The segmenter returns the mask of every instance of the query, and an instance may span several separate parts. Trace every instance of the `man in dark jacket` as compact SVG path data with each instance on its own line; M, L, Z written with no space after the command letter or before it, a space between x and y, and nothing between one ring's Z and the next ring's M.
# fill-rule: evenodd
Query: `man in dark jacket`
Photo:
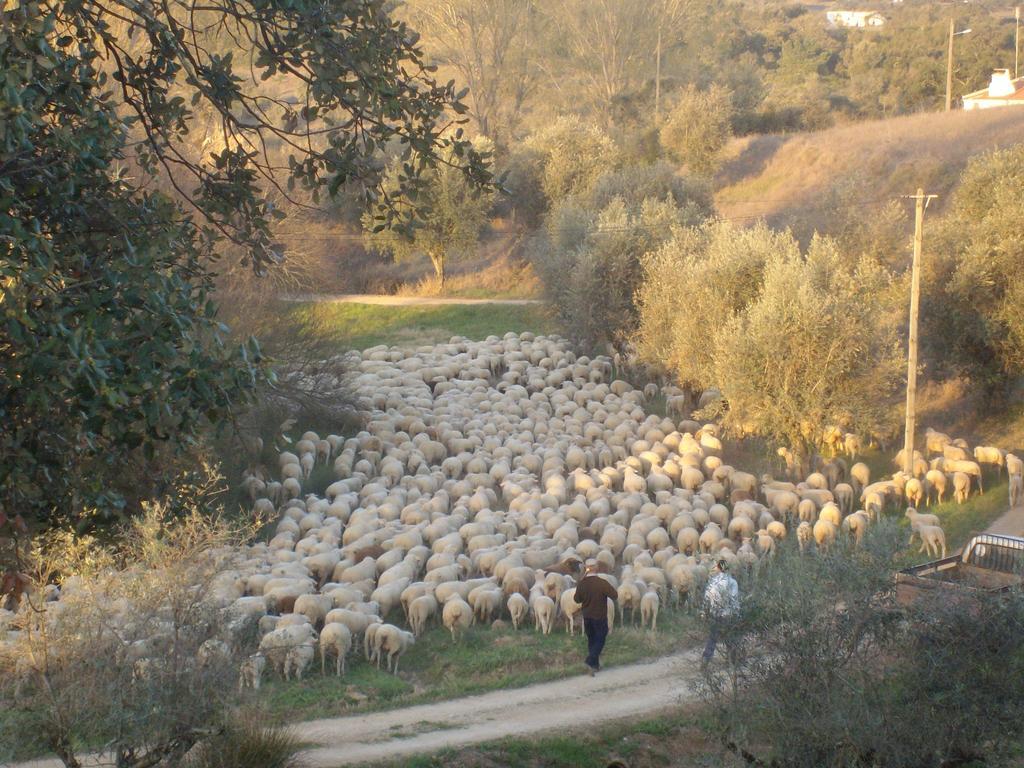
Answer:
M585 567L583 577L576 587L574 597L575 602L581 604L584 628L588 643L588 654L585 662L592 677L600 669L599 658L604 646L608 631L607 610L607 599L617 600L617 591L608 581L598 575L596 561L589 561Z

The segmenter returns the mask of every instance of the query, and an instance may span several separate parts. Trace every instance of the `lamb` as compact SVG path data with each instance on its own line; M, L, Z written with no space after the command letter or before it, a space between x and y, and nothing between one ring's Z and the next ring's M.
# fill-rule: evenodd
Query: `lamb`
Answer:
M542 594L531 596L530 607L534 616L535 628L543 634L549 635L554 626L557 609L556 603L550 598Z
M1024 478L1019 474L1009 475L1009 506L1012 508L1020 506L1024 498Z
M973 451L974 460L979 464L994 464L997 468L997 476L1001 476L1002 467L1005 465L1005 455L1003 451L997 447L991 446L976 446Z
M947 554L946 542L943 529L937 525L918 525L916 530L921 539L922 543L919 551L923 553L927 550L928 554L932 557L938 558L941 550L941 557L945 558Z
M520 593L516 593L508 597L507 606L514 629L518 630L520 625L524 622L528 615L529 611L529 605L526 599Z
M970 476L965 473L957 471L953 473L954 500L959 504L963 504L969 496L971 483Z
M812 530L815 543L820 551L827 551L835 541L837 527L829 520L822 519L815 522Z
M325 674L325 661L328 649L332 651L336 658L336 676L341 676L345 671L345 658L352 646L352 634L348 627L341 623L329 623L321 630L319 642L321 661L321 673Z
M399 660L415 643L416 637L410 632L402 630L392 625L382 624L375 634L374 638L375 648L375 655L378 661L378 667L381 658L385 658L387 670L397 675Z
M640 601L641 624L646 627L649 623L651 631L656 630L656 622L660 604L660 599L657 590L646 591Z
M240 667L239 692L242 692L247 687L255 690L259 690L262 676L266 663L266 657L260 653L256 653L249 656L243 661Z
M315 656L315 652L312 645L299 645L288 648L284 660L284 669L283 676L286 681L290 679L293 674L297 680L301 681L303 674L312 662Z
M446 628L450 630L453 642L457 642L457 634L464 632L472 624L474 616L473 609L467 602L457 595L453 595L446 601L442 610L442 622Z
M426 629L430 619L437 613L439 605L434 596L430 595L422 595L412 601L410 605L408 619L411 628L415 637L420 637Z

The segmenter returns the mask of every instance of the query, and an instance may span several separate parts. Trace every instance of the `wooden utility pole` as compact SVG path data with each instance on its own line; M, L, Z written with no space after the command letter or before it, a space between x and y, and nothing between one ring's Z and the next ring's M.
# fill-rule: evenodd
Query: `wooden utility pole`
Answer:
M945 112L951 111L952 101L953 60L954 22L952 17L949 22L949 32L947 62L946 94L945 103Z
M1015 60L1014 77L1016 80L1019 76L1019 35L1020 25L1021 7L1016 5L1015 10Z
M920 267L923 239L923 227L924 213L928 202L937 195L925 195L923 189L918 188L916 195L910 197L915 200L915 232L914 236L908 349L908 367L906 397L906 415L903 472L912 473L914 452L914 437L916 425L916 389L918 350L918 321L920 294Z
M657 34L656 55L656 67L655 90L655 125L658 126L660 119L660 91L661 69L661 55L662 35L660 27Z

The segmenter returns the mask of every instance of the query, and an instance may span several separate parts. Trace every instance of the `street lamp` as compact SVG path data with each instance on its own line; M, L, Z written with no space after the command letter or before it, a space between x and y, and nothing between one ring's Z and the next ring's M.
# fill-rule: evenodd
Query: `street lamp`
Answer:
M971 32L971 28L966 29L959 32L954 32L954 21L950 18L949 27L948 54L947 59L947 75L946 88L945 111L951 111L952 105L952 89L953 67L953 41L954 37L967 34Z

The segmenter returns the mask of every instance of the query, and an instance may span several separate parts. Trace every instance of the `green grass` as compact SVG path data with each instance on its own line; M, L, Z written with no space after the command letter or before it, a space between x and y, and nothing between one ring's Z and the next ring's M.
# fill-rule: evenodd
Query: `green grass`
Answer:
M604 724L597 733L587 733L582 727L580 733L569 736L551 736L536 738L509 738L461 749L447 749L433 755L408 758L386 764L386 768L443 768L456 765L465 768L589 768L604 766L617 759L630 766L663 766L667 768L700 768L730 764L701 727L698 714L691 710L681 710L645 720ZM585 709L581 714L581 725L586 723Z
M303 303L290 308L293 319L315 329L316 334L344 348L364 349L383 344L399 346L417 346L447 342L452 336L463 336L477 341L492 335L501 336L508 332L549 333L555 329L554 321L544 305L516 305L494 304L422 306L393 306L337 302L333 303Z
M287 683L276 678L265 683L259 694L259 707L272 717L296 721L420 704L568 677L582 673L585 641L579 631L571 638L561 625L547 637L532 630L473 626L454 644L446 629L437 625L424 634L402 659L398 677L367 664L360 651L349 658L346 674L340 678L333 676L329 664L327 677L321 677L318 665L304 681ZM686 611L664 610L660 613L657 633L617 624L610 636L601 662L607 666L617 666L663 655L696 643L699 635L696 619ZM401 616L391 615L389 621L402 625Z

